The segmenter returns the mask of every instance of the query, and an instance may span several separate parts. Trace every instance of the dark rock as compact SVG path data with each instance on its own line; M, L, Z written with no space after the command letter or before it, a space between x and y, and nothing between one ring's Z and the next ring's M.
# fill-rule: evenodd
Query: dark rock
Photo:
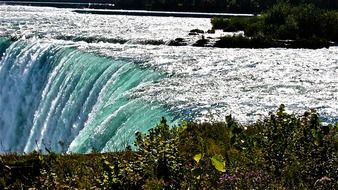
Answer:
M327 48L332 44L329 41L321 39L302 39L300 40L289 41L284 45L288 48L299 48L316 49L323 48Z
M179 42L183 42L186 41L182 38L176 38L175 41Z
M198 29L197 29L190 30L190 33L195 33L202 34L205 32L202 30Z
M166 43L162 40L147 40L145 41L140 42L140 44L147 45L162 45Z
M227 37L223 37L215 43L214 47L229 48L261 48L278 47L277 43L276 45L275 42L275 41L262 38L250 38L242 36L225 36Z
M312 49L325 48L330 47L331 43L325 40L317 39L310 39L294 40L290 41L282 40L276 40L268 38L260 37L252 37L252 38L241 36L227 36L229 37L224 37L219 40L215 43L214 47L229 48L277 48L275 47L282 48L303 48Z
M210 34L215 34L215 30L213 29L209 30L206 32Z
M207 39L203 38L199 40L194 43L193 46L201 47L205 47L209 42L209 40Z
M191 35L189 36L194 35L199 35L199 34L195 32L191 32L187 35Z
M167 44L167 45L172 46L186 46L187 45L186 41L182 38L177 38L174 40L170 40Z

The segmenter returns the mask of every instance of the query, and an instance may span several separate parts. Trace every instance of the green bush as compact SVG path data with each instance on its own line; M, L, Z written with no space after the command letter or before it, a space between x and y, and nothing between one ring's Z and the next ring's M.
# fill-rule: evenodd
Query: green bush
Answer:
M222 29L225 31L234 31L243 30L246 36L255 38L260 37L277 40L292 40L303 41L307 40L314 41L314 40L325 41L326 45L329 41L338 42L338 11L330 11L318 8L312 4L302 4L297 6L285 3L278 3L258 16L251 18L243 18L239 17L229 18L216 18L210 19L214 29ZM313 42L308 45L314 47ZM315 46L318 46L322 43L320 42ZM304 43L305 47L308 44Z
M338 124L322 125L317 113L313 109L301 115L289 114L285 112L285 106L281 105L275 114L271 113L264 119L248 125L241 125L231 116L225 117L225 122L205 123L184 122L178 127L169 127L164 119L146 134L136 133L135 151L129 147L125 151L100 154L96 153L85 155L63 155L52 153L45 155L36 152L28 155L1 155L0 160L0 189L17 189L34 187L40 189L177 189L338 189Z
M249 23L250 24L251 24L257 21L258 17L233 17L227 18L219 17L215 17L211 19L211 23L213 27L213 29L221 29L227 32L229 32L244 31Z

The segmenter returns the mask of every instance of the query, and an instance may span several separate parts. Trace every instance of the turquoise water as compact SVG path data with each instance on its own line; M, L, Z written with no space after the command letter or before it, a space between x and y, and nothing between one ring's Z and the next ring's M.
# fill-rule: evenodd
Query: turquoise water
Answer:
M9 38L4 37L0 37L0 60L1 58L4 54L6 50L10 45L11 43Z
M2 58L0 64L0 105L1 109L0 116L0 137L2 141L1 151L29 152L33 150L46 148L56 151L81 152L100 151L110 151L120 149L133 142L135 131L146 131L157 124L163 116L173 122L173 116L167 108L155 102L138 97L132 97L131 93L140 86L144 86L162 78L161 74L152 70L141 68L131 60L116 59L108 58L91 53L86 53L75 48L53 43L36 40L21 40L11 44ZM5 40L0 40L1 47L9 43Z

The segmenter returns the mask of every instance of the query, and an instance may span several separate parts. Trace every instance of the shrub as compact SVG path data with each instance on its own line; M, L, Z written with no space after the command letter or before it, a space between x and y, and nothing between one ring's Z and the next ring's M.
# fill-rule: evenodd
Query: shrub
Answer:
M258 16L251 18L243 18L239 17L231 18L216 18L210 19L214 29L222 29L225 31L234 31L243 30L246 36L253 37L263 37L267 39L288 40L296 40L300 41L311 40L330 41L338 42L338 12L325 10L314 6L313 4L308 4L294 5L283 3L278 3ZM314 47L311 42L308 46ZM306 46L306 42L302 44Z
M100 154L96 153L85 155L61 155L53 153L42 155L38 152L27 155L4 155L0 157L0 188L28 188L32 187L44 189L136 189L338 189L338 124L323 125L317 113L313 109L301 115L289 114L285 111L285 106L281 104L276 113L271 113L264 119L248 125L241 125L231 116L225 117L225 122L205 123L183 122L180 127L169 127L163 117L160 124L145 134L136 133L135 150L128 148L124 151ZM26 170L28 166L32 166L31 170Z

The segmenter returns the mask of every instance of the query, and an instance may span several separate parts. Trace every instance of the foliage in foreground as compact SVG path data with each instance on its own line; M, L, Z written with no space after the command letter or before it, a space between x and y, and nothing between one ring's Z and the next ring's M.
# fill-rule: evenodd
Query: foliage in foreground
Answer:
M226 121L218 123L190 123L183 122L182 126L170 128L163 117L159 125L152 129L146 134L136 133L136 151L128 148L124 151L104 154L96 153L85 155L60 155L52 153L48 155L43 155L36 152L28 155L4 155L0 157L0 189L18 189L32 187L43 189L72 189L76 188L85 189L338 189L338 125L322 125L316 112L312 110L300 116L286 113L282 104L275 114L271 114L265 119L250 125L240 125L230 116L226 117Z

